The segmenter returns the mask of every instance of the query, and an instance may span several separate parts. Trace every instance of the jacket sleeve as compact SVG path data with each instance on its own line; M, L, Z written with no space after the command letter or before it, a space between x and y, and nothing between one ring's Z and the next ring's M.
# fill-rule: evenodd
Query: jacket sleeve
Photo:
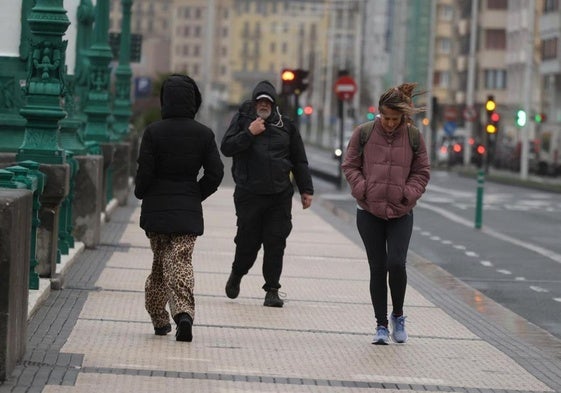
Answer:
M143 199L143 198L153 182L155 173L155 156L151 136L149 129L146 129L143 134L139 150L137 171L135 178L135 187L134 194L139 199Z
M291 122L290 128L292 129L290 141L290 157L293 167L292 171L300 194L305 194L313 195L314 191L312 179L303 141L300 133L297 127Z
M357 127L353 132L348 145L344 160L341 166L346 179L350 187L352 196L358 200L364 200L366 192L366 181L362 169L362 156L360 153L360 127Z
M420 145L418 151L414 155L409 175L405 185L404 196L409 205L414 205L424 192L430 179L430 162L424 139L421 134L420 139Z
M204 200L216 191L222 180L224 175L224 166L221 160L213 133L211 137L206 145L206 149L203 161L203 175L198 182L201 193L201 200Z
M253 140L253 136L248 129L241 120L240 114L238 112L232 119L230 124L226 132L223 137L221 144L221 152L227 157L231 157L249 148Z

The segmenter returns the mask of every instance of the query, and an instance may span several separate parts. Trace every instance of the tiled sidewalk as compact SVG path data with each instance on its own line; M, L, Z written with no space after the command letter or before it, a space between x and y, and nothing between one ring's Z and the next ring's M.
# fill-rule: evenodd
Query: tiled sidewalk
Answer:
M224 295L224 285L228 276L234 249L235 220L231 188L223 187L204 203L206 233L197 240L194 257L197 303L193 343L176 342L173 333L164 337L155 336L144 307L144 281L150 270L152 256L147 239L138 225L139 206L136 200L116 211L104 228L102 245L97 250L85 250L69 271L62 291L52 291L30 322L28 352L12 378L0 387L0 392L198 392L364 392L368 391L541 392L561 391L560 362L516 339L500 326L488 323L469 306L454 298L453 291L435 285L420 273L428 263L410 255L410 280L406 300L407 326L410 338L406 345L373 346L371 341L374 330L373 313L368 290L368 270L363 249L333 226L320 207L303 211L296 199L294 205L294 228L288 242L281 291L286 293L285 308L264 308L260 259L243 281L239 298L231 300Z

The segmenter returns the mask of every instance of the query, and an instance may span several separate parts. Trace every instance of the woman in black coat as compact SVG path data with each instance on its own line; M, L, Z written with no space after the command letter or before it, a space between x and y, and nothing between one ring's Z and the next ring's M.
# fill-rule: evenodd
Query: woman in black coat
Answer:
M201 96L195 81L188 76L172 75L162 85L160 97L162 119L147 126L144 132L139 152L135 191L135 196L142 201L140 224L149 238L154 257L151 274L147 278L145 288L145 306L151 318L156 335L165 335L172 330L166 307L167 303L177 327L176 341L192 341L192 327L195 311L192 253L197 236L202 235L204 231L202 201L216 191L223 178L223 167L212 130L194 119L201 104ZM201 167L203 171L202 177L198 178Z

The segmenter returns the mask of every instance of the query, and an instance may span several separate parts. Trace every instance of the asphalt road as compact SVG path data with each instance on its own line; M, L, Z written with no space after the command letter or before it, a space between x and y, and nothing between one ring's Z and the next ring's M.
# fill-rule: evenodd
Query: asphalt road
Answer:
M561 339L561 194L535 190L523 187L503 185L486 181L483 186L483 197L481 207L481 228L475 228L477 201L477 181L452 172L433 170L431 180L426 193L414 211L415 223L410 249L417 254L433 262L461 280L532 323ZM350 216L354 216L356 205L345 187L338 189L335 184L315 177L316 192ZM311 167L337 175L337 163L327 151L307 147Z

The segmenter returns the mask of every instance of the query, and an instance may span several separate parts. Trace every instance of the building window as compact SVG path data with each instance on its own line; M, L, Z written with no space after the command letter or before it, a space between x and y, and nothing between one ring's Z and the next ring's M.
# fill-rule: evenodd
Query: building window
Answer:
M485 71L485 89L506 89L507 85L507 75L506 70L498 69L489 69Z
M508 6L508 0L487 0L487 8L489 9L502 10L506 10Z
M438 52L442 54L447 54L451 53L451 46L452 48L451 40L448 38L442 38L438 39Z
M449 88L450 86L450 72L446 71L436 71L434 74L434 80L433 82L435 86L443 88Z
M559 0L545 0L544 5L544 9L543 7L544 13L548 13L555 12L559 10Z
M488 49L495 50L506 49L506 31L503 29L487 29L485 32L485 48Z
M439 20L444 21L452 21L453 19L453 8L449 5L440 5L438 11Z
M542 54L542 60L553 60L557 59L558 55L557 56L558 48L558 37L555 37L551 38L542 40L541 50Z

